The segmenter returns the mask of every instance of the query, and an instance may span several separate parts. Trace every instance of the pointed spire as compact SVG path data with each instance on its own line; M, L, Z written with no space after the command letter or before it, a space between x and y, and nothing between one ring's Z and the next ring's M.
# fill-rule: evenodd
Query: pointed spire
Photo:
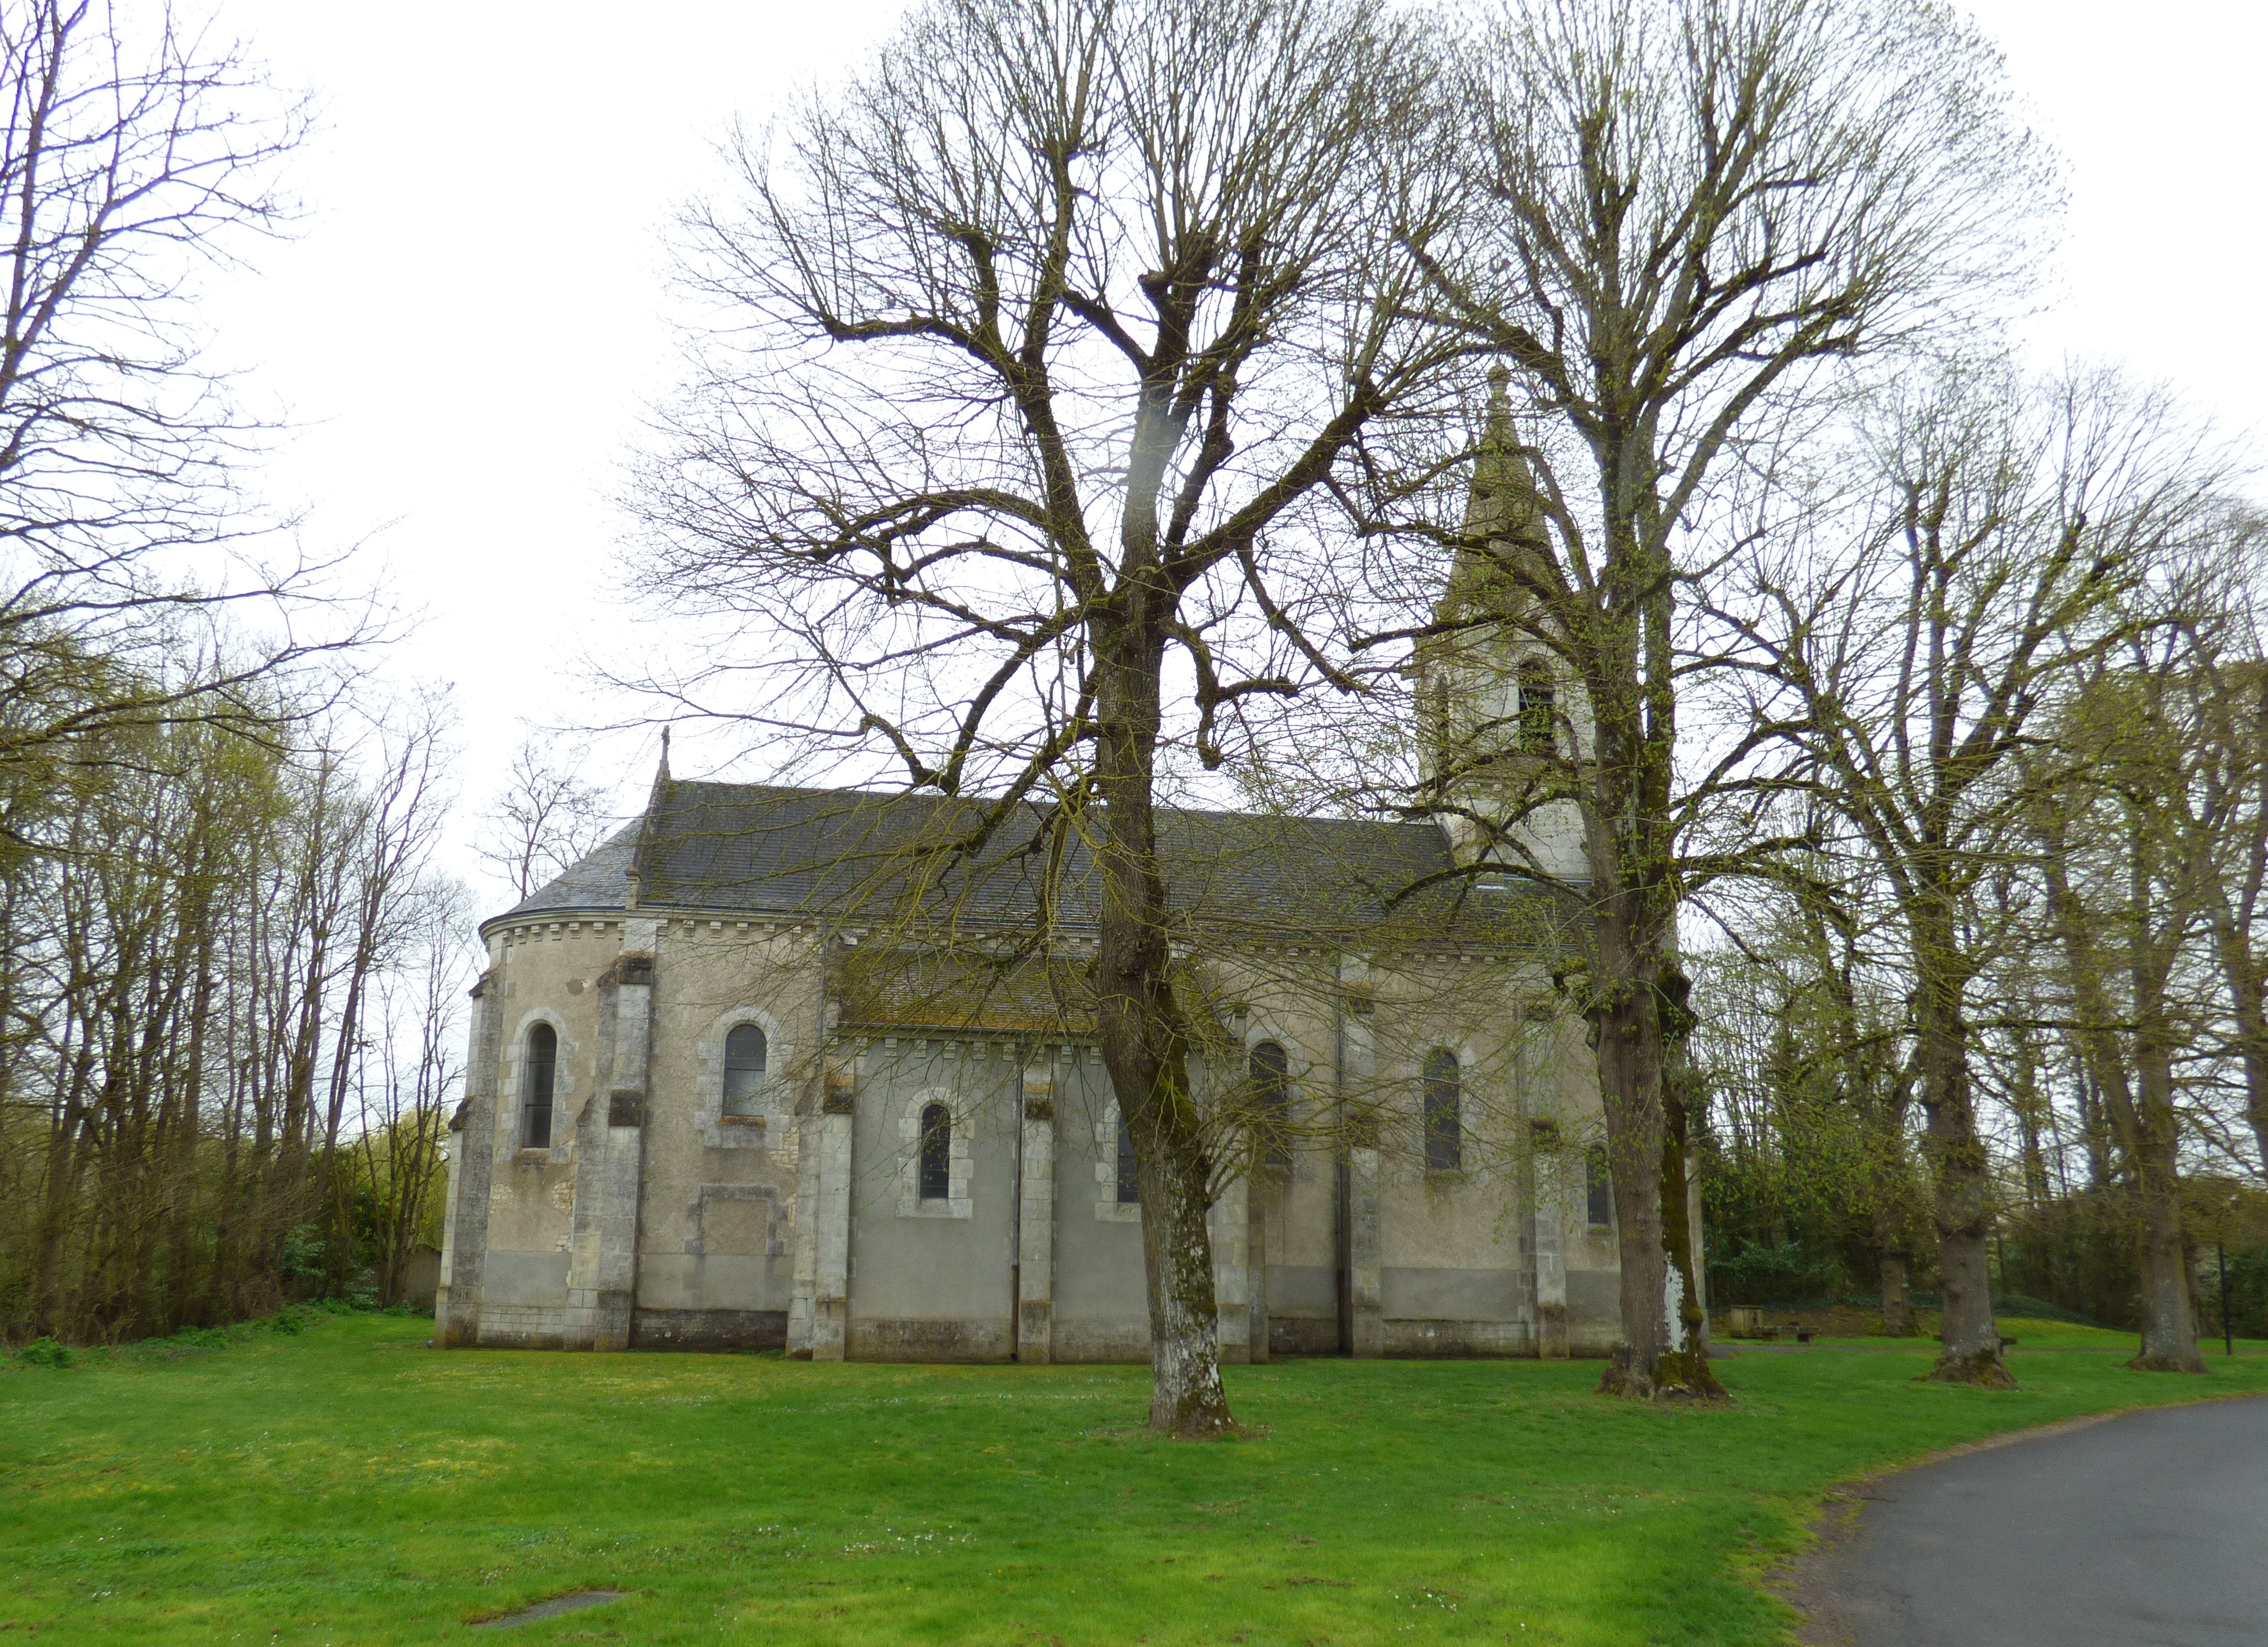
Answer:
M662 729L659 761L656 777L656 786L670 782L669 757L672 727L666 722Z
M1507 547L1536 554L1548 553L1549 545L1543 528L1541 499L1521 443L1510 404L1510 372L1500 363L1490 369L1487 411L1476 453L1462 530L1469 539L1492 543L1500 557ZM1458 550L1440 609L1489 604L1491 587L1503 584L1502 569L1475 542Z

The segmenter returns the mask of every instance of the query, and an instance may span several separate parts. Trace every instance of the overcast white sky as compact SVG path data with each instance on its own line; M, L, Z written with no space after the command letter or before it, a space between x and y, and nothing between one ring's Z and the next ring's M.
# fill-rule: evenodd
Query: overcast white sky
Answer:
M609 502L644 410L674 381L661 235L677 203L716 181L712 144L736 114L756 122L795 85L853 63L890 28L902 0L667 0L643 6L420 0L356 7L297 0L220 0L219 30L247 41L280 83L315 95L321 125L291 174L309 213L299 237L211 292L227 358L248 364L250 391L302 426L266 469L270 499L308 508L308 539L321 547L366 538L402 603L427 615L394 671L453 684L464 749L462 830L519 741L521 724L603 718L573 664L585 652L607 654L616 617L602 597L622 528ZM2071 205L2054 305L2026 339L2044 364L2065 353L2121 358L2238 429L2268 432L2268 330L2262 315L2268 208L2268 10L2255 0L1981 0L1972 9L2007 54L2013 79L2066 161ZM653 756L650 742L591 750L592 777L639 794ZM702 766L697 747L674 762L681 773Z

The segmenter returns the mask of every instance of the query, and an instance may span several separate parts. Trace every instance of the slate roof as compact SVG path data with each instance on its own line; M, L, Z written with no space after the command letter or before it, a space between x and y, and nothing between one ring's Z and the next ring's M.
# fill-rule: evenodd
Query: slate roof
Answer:
M658 780L648 814L497 921L563 911L615 912L628 908L629 873L637 873L637 908L884 921L903 912L917 890L924 916L964 928L1032 928L1051 893L1057 929L1075 932L1095 927L1100 880L1087 842L1051 838L1044 808L1021 806L975 860L954 853L986 803L932 794ZM1310 818L1161 807L1158 820L1170 905L1193 924L1232 926L1247 936L1328 942L1333 934L1417 923L1410 939L1513 942L1515 926L1532 942L1542 900L1533 892L1478 896L1462 883L1395 904L1396 895L1453 867L1446 836L1432 824Z
M553 881L537 890L501 919L522 918L549 910L616 910L623 907L626 888L625 875L632 861L643 823L642 817L624 826L593 852Z

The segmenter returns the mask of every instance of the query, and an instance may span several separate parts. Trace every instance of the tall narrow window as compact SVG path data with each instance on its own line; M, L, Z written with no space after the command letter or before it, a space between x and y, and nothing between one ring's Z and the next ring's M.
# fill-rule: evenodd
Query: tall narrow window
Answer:
M1248 1057L1248 1077L1253 1089L1254 1119L1263 1164L1277 1171L1288 1170L1292 1161L1292 1121L1291 1087L1286 1051L1277 1042L1264 1040L1253 1047Z
M1425 1058L1423 1074L1423 1125L1426 1167L1431 1171L1453 1171L1462 1168L1461 1073L1457 1055L1446 1049L1436 1049Z
M1555 749L1556 693L1547 665L1533 658L1521 664L1517 673L1519 747L1525 753L1549 754Z
M1450 687L1446 680L1435 679L1427 685L1421 700L1424 710L1424 731L1427 748L1437 769L1446 769L1450 763L1452 726Z
M1116 1194L1118 1204L1138 1204L1140 1198L1137 1157L1130 1127L1123 1110L1118 1116L1116 1142Z
M932 1102L923 1109L920 1119L917 1171L917 1196L924 1200L949 1199L951 1193L951 1115L946 1104Z
M765 1034L759 1025L746 1023L734 1026L726 1038L722 1112L728 1116L748 1116L760 1112L767 1067L768 1047Z
M1596 1227L1609 1226L1613 1221L1611 1185L1607 1152L1603 1146L1594 1145L1586 1151L1586 1181L1588 1224Z
M549 1024L539 1023L531 1030L527 1037L523 1085L524 1143L526 1148L548 1148L550 1144L557 1054L557 1032Z

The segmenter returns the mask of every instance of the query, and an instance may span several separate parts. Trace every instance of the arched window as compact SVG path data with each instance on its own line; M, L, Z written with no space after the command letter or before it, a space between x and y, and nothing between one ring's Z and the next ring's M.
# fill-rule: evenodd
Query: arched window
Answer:
M744 1116L760 1113L767 1067L768 1045L762 1027L745 1022L733 1027L726 1038L722 1112L729 1116Z
M917 1197L924 1200L949 1199L951 1193L951 1114L946 1104L933 1102L923 1109L920 1119L917 1168Z
M550 1144L557 1055L557 1035L549 1024L538 1023L528 1032L523 1082L524 1145L528 1148L548 1148Z
M1286 1050L1272 1040L1260 1042L1252 1048L1248 1059L1248 1077L1253 1091L1254 1121L1263 1163L1270 1169L1284 1171L1291 1165L1291 1086Z
M1451 695L1449 683L1446 680L1436 677L1428 683L1422 697L1424 733L1428 750L1437 768L1446 767L1450 764L1452 731Z
M1611 1178L1609 1173L1607 1151L1603 1146L1594 1145L1586 1151L1586 1181L1588 1224L1596 1227L1610 1226L1613 1221Z
M1121 1110L1117 1122L1116 1145L1116 1194L1117 1202L1123 1205L1138 1204L1140 1198L1137 1158L1130 1130L1124 1114Z
M1555 727L1556 693L1547 664L1532 658L1520 664L1517 673L1518 744L1523 753L1550 754L1556 747Z
M1455 1052L1438 1048L1425 1057L1423 1073L1423 1125L1426 1167L1431 1171L1454 1171L1462 1167L1461 1071Z

